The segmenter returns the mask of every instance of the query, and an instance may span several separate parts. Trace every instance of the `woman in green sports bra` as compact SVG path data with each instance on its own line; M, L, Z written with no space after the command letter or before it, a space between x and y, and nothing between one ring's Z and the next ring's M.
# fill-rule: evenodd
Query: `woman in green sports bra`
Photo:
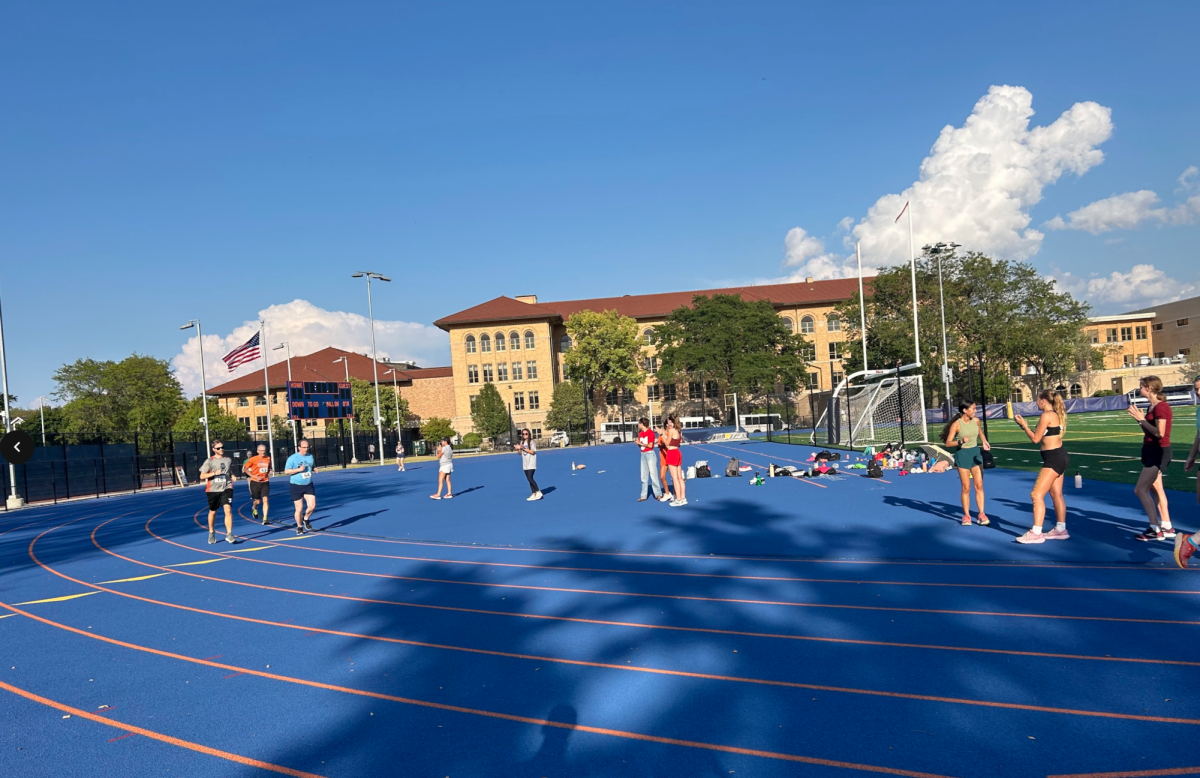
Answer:
M952 419L943 432L943 442L953 453L961 484L961 501L963 509L962 526L971 525L970 504L971 480L974 479L979 524L986 525L991 523L985 513L985 498L982 471L982 450L991 450L976 415L976 405L972 403L962 403L958 405L959 413Z

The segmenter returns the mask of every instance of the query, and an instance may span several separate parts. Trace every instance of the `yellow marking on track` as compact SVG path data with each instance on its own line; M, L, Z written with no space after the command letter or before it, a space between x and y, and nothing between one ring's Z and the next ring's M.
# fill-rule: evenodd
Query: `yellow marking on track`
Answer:
M96 591L88 592L58 597L39 600L16 603L18 605L25 605L49 603L65 601L101 593Z
M5 615L0 615L0 619L8 618L14 616L19 615L17 614L7 614Z
M225 558L217 558L215 559L208 559L190 562L168 565L165 567L175 567L199 565L213 563L222 561L226 561Z
M261 550L273 548L270 546L260 546L258 547L247 548L239 549L233 549L225 553L240 553Z
M163 573L153 574L144 576L122 579L100 582L102 584L110 584L128 582L133 582L151 579L170 574L165 572Z
M305 533L305 535L286 537L273 541L274 542L284 542L307 539L314 535Z

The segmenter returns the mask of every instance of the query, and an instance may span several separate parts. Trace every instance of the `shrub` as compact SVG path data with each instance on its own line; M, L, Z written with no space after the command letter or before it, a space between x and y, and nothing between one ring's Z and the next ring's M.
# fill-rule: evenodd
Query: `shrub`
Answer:
M463 436L462 441L463 448L479 448L482 442L482 437L479 433L472 432Z

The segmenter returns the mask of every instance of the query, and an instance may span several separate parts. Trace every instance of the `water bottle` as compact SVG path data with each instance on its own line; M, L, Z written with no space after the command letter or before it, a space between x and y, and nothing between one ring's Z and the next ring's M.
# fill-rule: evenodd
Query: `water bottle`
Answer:
M571 468L572 472L576 470L576 465L574 461L572 461Z
M1076 489L1082 488L1083 480L1081 474L1077 472L1074 478L1074 484Z

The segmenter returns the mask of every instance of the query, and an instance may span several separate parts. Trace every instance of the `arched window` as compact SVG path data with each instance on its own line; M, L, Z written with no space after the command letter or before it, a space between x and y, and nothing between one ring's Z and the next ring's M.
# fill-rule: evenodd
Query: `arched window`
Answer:
M1073 383L1070 388L1070 398L1074 399L1081 398L1083 393L1082 386L1078 383Z
M506 346L504 333L500 332L495 334L495 351L499 352L504 351Z
M788 317L783 317L782 320L784 326L788 332L794 332L793 328L794 326L792 320Z
M465 342L466 349L466 353L473 354L477 352L477 345L475 335L468 335Z
M800 322L800 329L802 334L813 334L815 327L815 325L813 317L805 315Z
M248 398L244 397L240 397L237 401L237 407L249 407L249 403Z
M509 344L510 350L516 351L520 349L520 337L517 332L514 331L509 333Z
M841 331L841 326L840 319L835 315L831 315L827 317L827 331L832 332L836 332Z
M533 350L535 347L535 337L533 331L526 331L524 334L524 346L526 350Z
M480 336L480 352L487 353L491 352L491 340L488 334L485 333Z
M560 351L565 354L571 350L572 344L571 338L567 335L564 334L560 340Z
M643 333L644 342L648 345L653 345L654 331L653 329L646 329Z

